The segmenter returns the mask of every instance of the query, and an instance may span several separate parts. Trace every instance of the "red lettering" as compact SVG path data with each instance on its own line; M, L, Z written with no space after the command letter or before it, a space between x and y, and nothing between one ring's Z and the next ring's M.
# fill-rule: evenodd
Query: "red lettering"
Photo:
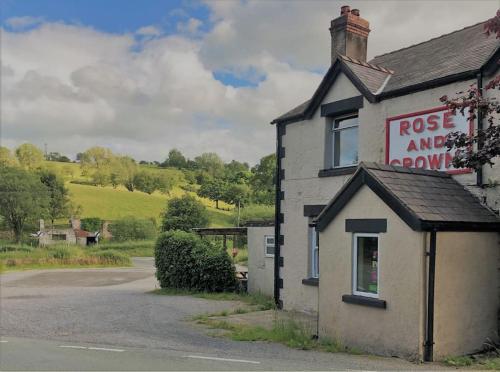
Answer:
M420 133L424 131L425 129L424 125L424 121L423 118L416 118L413 122L413 129L415 133Z
M451 167L452 167L452 163L453 157L451 153L450 152L446 152L445 155L445 168L447 169Z
M410 151L417 151L417 147L414 140L410 140L409 144L408 145L407 149L408 153Z
M441 167L441 166L443 159L443 154L432 154L434 155L429 155L427 156L429 164L429 168L431 169L435 169L439 170Z
M432 138L430 137L426 138L421 138L420 141L420 150L432 149Z
M393 159L395 160L390 161L390 165L394 165L399 166L401 165L401 162L397 159Z
M429 115L427 119L427 123L429 124L427 127L428 130L433 131L438 129L438 122L439 116L437 115Z
M415 160L415 167L417 168L421 168L425 169L427 166L427 161L425 157L423 156L418 156Z
M439 136L439 135L434 137L434 148L442 148L444 146L446 139L446 137L444 136Z
M402 159L403 163L403 167L408 167L406 168L412 167L413 163L413 162L412 158L406 157Z
M408 129L410 128L410 122L408 121L401 121L400 124L400 136L407 135L409 135Z
M449 111L448 111L444 113L443 118L443 128L450 129L455 127L455 125L453 121L453 117L454 117L453 113Z

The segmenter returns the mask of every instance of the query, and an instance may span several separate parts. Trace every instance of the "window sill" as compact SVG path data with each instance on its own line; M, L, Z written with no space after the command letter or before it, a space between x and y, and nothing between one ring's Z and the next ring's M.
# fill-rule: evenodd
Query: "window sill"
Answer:
M319 278L305 278L307 279L302 279L302 283L303 285L312 286L319 286Z
M385 309L387 305L385 300L381 300L376 298L367 297L355 295L343 295L342 297L342 301L347 303L360 305L365 306L378 308Z
M334 168L320 170L318 174L318 177L329 177L336 176L347 175L355 173L356 169L357 169L357 165L353 165L355 166L350 166Z

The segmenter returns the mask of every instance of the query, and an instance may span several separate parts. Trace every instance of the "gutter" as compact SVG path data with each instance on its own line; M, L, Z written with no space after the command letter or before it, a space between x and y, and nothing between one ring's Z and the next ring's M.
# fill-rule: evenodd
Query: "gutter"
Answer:
M424 346L424 362L433 362L434 330L434 303L435 275L436 251L436 238L437 232L435 229L430 232L430 249L426 254L429 259L428 266L427 310L426 323L426 338Z
M481 69L477 75L477 86L480 97L483 93L483 74ZM477 186L482 187L483 185L483 166L480 166L478 170L477 168L476 175L476 182ZM483 129L483 115L482 111L478 109L477 114L477 127L478 131ZM482 141L478 141L478 150L482 148L483 147L483 143Z
M276 163L275 186L276 184L275 193L275 243L274 266L274 300L278 309L281 309L280 292L280 266L281 256L280 252L281 244L280 238L281 232L281 222L280 218L281 212L281 158L282 136L282 127L277 122L276 129Z

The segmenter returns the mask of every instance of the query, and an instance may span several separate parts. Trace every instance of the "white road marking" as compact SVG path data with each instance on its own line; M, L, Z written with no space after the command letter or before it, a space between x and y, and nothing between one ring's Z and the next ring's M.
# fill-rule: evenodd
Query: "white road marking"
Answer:
M107 351L120 352L124 352L126 350L120 349L105 348L93 347L88 347L89 350L92 350Z
M8 343L8 341L6 340L0 340L0 343Z
M82 346L66 345L61 345L58 347L62 348L81 349L89 350L106 351L120 352L124 352L126 350L120 349L103 348L97 347L86 347Z
M183 356L186 358L201 359L210 360L223 361L241 363L260 364L260 362L258 361L254 361L238 359L232 359L215 357L197 356L193 355L189 355L187 356Z

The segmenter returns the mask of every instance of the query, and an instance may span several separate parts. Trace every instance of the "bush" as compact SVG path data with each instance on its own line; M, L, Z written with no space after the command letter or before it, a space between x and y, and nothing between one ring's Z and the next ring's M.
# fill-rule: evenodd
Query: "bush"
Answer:
M133 217L127 217L120 220L113 222L110 226L110 231L113 237L113 240L119 241L136 240L146 240L155 239L157 232L156 227L154 221L149 219L141 219Z
M102 226L102 221L100 218L96 217L91 217L89 218L85 218L81 219L81 228L86 231L93 232L99 232Z
M204 291L213 291L217 292L234 289L236 282L234 269L228 254L195 234L182 231L170 231L160 235L155 246L155 263L157 270L156 274L162 288L175 288Z
M193 228L200 227L207 227L209 222L208 213L204 205L193 196L185 195L179 198L174 198L168 201L167 208L163 215L162 224L162 231L178 230L189 231Z

